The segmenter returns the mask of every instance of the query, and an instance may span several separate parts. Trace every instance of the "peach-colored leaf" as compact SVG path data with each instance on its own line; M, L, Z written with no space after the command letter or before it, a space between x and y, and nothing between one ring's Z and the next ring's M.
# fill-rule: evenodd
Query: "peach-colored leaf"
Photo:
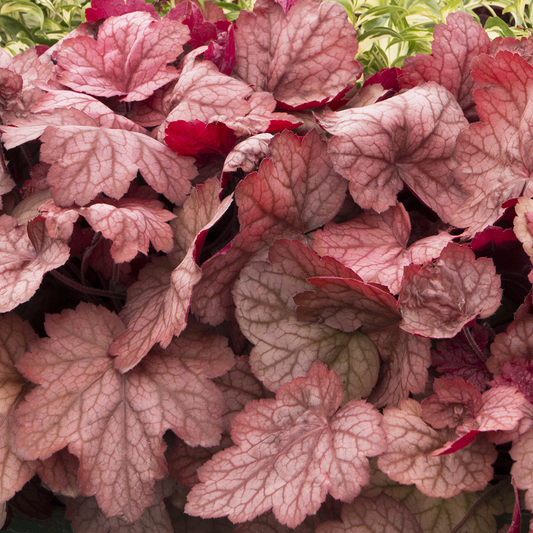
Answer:
M303 521L306 515L316 513L328 492L336 499L351 501L368 481L370 472L367 457L377 455L385 449L385 436L379 425L381 414L365 401L351 401L338 411L343 393L340 380L334 371L330 371L319 361L311 367L308 377L295 379L281 388L274 399L261 400L248 403L245 410L234 419L232 426L232 439L238 445L218 453L198 471L201 484L195 486L188 497L186 513L207 518L227 515L232 522L244 522L272 508L278 521L294 528Z
M20 304L30 299L39 287L45 273L62 265L67 261L70 255L70 250L67 244L60 240L50 238L45 228L44 220L32 221L25 225L17 225L17 220L7 215L1 215L0 223L0 312L6 312L12 310Z
M157 341L163 347L167 346L174 335L179 335L186 325L193 287L201 279L201 271L195 262L196 242L204 232L217 222L232 202L232 196L227 197L223 202L213 200L209 193L218 187L216 181L205 193L192 194L187 201L187 208L182 211L195 218L194 222L189 221L187 236L183 239L182 228L177 228L181 235L179 240L180 249L166 257L156 258L140 272L138 281L128 289L126 303L120 315L127 327L126 331L115 339L110 348L110 354L118 356L114 366L124 372L136 365ZM187 242L188 247L182 260L183 247ZM173 262L180 259L178 265ZM198 232L193 235L190 230Z
M515 461L511 469L511 473L518 489L526 490L525 499L526 508L533 509L533 430L530 430L520 436L518 440L514 442L510 452L511 457Z
M496 274L496 270L493 261L488 258L475 259L474 253L467 247L451 243L446 246L434 264L424 267L412 265L404 269L404 283L400 293L399 308L403 318L401 328L413 334L436 338L452 338L471 320L477 318L487 318L499 308L502 295L500 284L500 276Z
M422 409L416 401L408 399L400 402L398 408L385 408L381 427L386 431L388 448L378 459L379 468L392 479L406 485L413 484L423 493L432 497L449 498L457 495L463 490L474 491L483 489L493 476L492 464L498 455L494 446L487 441L484 435L480 435L468 446L453 454L435 457L431 455L433 451L442 447L455 434L451 429L434 430L422 420Z
M129 262L140 252L147 255L150 242L157 251L170 252L173 247L172 228L166 223L175 217L170 211L164 209L162 203L158 201L139 198L123 198L117 201L99 202L83 208L78 208L77 212L83 216L95 231L101 232L104 237L113 241L111 249L111 255L116 263Z
M326 152L326 144L313 129L303 139L286 130L272 139L270 158L262 161L257 172L250 174L236 187L236 201L239 207L240 232L225 250L211 258L202 265L203 278L195 290L192 305L193 312L203 321L217 324L230 317L232 306L231 288L241 269L253 255L280 238L291 238L313 230L327 222L337 213L345 197L346 181L334 171Z
M296 316L296 305L292 297L312 286L305 280L310 276L318 274L350 275L350 271L332 259L321 260L313 252L297 241L278 240L270 249L270 262L252 262L243 269L234 289L234 296L237 307L236 316L243 334L255 345L251 352L250 363L254 373L270 390L275 390L292 379L306 374L314 362L319 360L338 371L347 387L350 399L367 396L376 382L379 363L377 351L366 335L360 332L345 333L317 322L311 323L300 322Z
M53 454L47 459L39 461L36 472L40 478L54 493L58 493L71 498L75 498L81 495L78 481L79 459L67 451L66 447Z
M135 12L108 19L99 27L97 40L84 36L63 40L57 56L57 61L59 72L58 81L74 90L91 94L95 96L119 96L122 101L132 101L143 100L148 97L157 89L177 77L178 73L175 68L166 65L173 62L182 51L182 47L189 39L189 29L179 22L165 19L156 21L150 14L143 12Z
M253 13L242 11L236 23L236 54L237 60L234 72L238 77L253 85L256 91L270 91L279 102L291 107L306 105L325 104L358 78L361 72L360 64L353 60L358 48L356 34L342 7L334 2L323 3L317 0L300 0L286 15L280 5L271 0L261 0L255 3Z
M0 465L0 502L2 503L13 497L35 473L36 465L19 458L15 453L14 438L17 427L14 417L15 410L22 399L25 380L15 367L15 365L28 349L30 343L38 338L29 323L13 313L0 315Z
M532 232L533 228L532 224L533 202L530 198L519 198L518 202L515 206L516 215L513 221L513 227L515 235L522 243L524 250L530 258L533 258L533 236Z
M485 30L477 23L471 15L461 11L447 15L446 24L436 25L433 32L432 55L419 53L406 59L402 68L402 75L400 79L401 87L409 89L427 81L435 81L444 87L454 95L467 117L477 117L473 95L474 87L474 80L470 73L470 66L472 59L480 54L489 52L490 39Z
M119 516L130 522L135 522L152 502L154 481L167 475L162 436L169 428L191 445L211 446L218 443L222 427L223 398L220 392L208 379L222 375L233 363L233 354L226 346L227 340L214 335L185 334L171 343L167 350L154 352L128 374L122 376L114 367L115 359L107 354L110 344L125 328L117 316L104 308L81 302L75 310L65 310L59 315L46 315L45 328L49 337L38 340L18 363L18 367L28 379L40 385L27 395L16 413L20 428L15 439L19 457L30 459L45 459L65 446L80 459L79 480L82 495L96 495L99 506L107 516Z
M421 200L439 214L444 221L448 221L465 199L466 194L453 178L450 171L456 166L452 156L458 134L466 127L467 122L457 102L447 90L432 81L422 86L369 106L336 112L324 112L318 119L323 128L334 136L328 148L335 170L350 180L350 191L355 201L363 208L382 212L396 205L396 196L405 182Z
M323 230L318 230L314 235L313 248L318 254L331 256L353 270L367 283L376 283L387 286L392 293L396 294L400 291L404 267L413 264L421 265L439 256L442 250L454 237L448 233L442 232L434 236L427 237L407 246L411 231L411 226L407 212L401 203L397 202L395 206L380 214L370 210L364 212L347 222L340 224L328 223Z
M424 533L416 518L407 507L384 493L381 493L377 498L373 499L358 496L351 504L344 504L341 515L342 522L327 522L319 525L315 533L404 533L408 531L414 533Z
M115 199L121 198L127 191L138 170L150 186L176 204L182 205L191 186L190 182L197 174L193 158L179 156L163 144L147 135L132 131L88 126L49 126L41 137L41 161L52 164L47 178L51 186L52 197L58 206L69 206L73 203L83 206L90 202L100 191Z

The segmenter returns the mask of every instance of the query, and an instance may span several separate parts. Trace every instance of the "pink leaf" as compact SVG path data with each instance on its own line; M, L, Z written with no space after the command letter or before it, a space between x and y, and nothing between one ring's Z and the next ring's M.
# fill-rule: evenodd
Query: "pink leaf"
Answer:
M192 225L197 233L188 233L189 240L184 243L184 239L179 237L180 249L171 253L169 257L156 258L140 272L138 281L128 289L126 304L121 313L121 318L127 326L127 330L115 339L109 350L110 354L118 356L114 366L124 372L136 365L148 352L157 341L163 348L169 344L173 336L181 334L187 323L187 318L193 287L201 279L201 272L194 259L196 242L202 232L207 231L223 214L231 204L232 196L227 197L223 202L217 201L202 205L202 199L209 199L209 193L217 195L218 191L215 183L215 187L210 186L206 195L198 194L200 201L198 206L196 194L191 194L183 211L187 211L194 220ZM173 258L177 264L172 263ZM198 207L196 213L194 207ZM182 247L186 243L187 248Z
M451 429L435 430L421 420L422 409L416 401L409 399L401 401L398 408L387 408L384 412L382 426L387 435L388 449L378 459L378 467L392 479L403 484L414 484L423 493L434 498L448 498L458 495L462 490L471 491L482 490L492 478L493 472L491 465L497 457L496 449L482 436L477 437L473 443L453 454L434 457L431 453L445 444L453 433Z
M433 35L432 54L428 55L420 53L406 59L403 66L403 73L400 79L401 86L408 89L428 81L435 81L444 87L454 95L467 117L477 117L473 95L474 87L474 81L470 73L470 65L473 58L483 53L489 53L490 39L485 30L477 23L471 15L461 11L447 15L446 24L440 24L435 26Z
M315 533L365 533L370 530L374 533L404 533L408 531L412 533L424 533L415 517L404 504L399 503L393 498L382 492L377 498L373 499L358 497L350 504L344 504L341 516L343 522L327 522L319 525Z
M57 78L61 83L79 92L84 92L97 96L119 96L120 100L129 102L146 99L157 89L177 77L177 69L166 64L173 62L182 51L182 45L189 40L189 30L179 22L165 19L157 21L146 12L133 12L106 20L99 28L97 40L82 36L71 39L64 39L57 57L57 61L60 72Z
M511 458L515 461L511 469L511 473L516 484L517 488L527 491L525 495L525 505L527 509L533 509L533 430L530 430L522 435L514 442L510 452Z
M273 243L275 239L296 236L316 228L328 221L337 213L345 196L345 180L334 171L326 153L326 145L315 131L311 131L303 139L286 130L271 140L271 158L262 161L258 171L248 175L236 188L236 201L239 207L240 232L230 244L229 249L211 258L202 265L202 279L195 292L192 305L193 312L203 321L218 324L229 317L232 306L231 287L241 269L256 252Z
M186 513L207 518L227 515L234 522L244 522L272 508L278 521L294 528L302 522L307 514L315 514L328 492L335 498L350 502L368 481L370 470L366 457L377 455L384 450L384 435L379 426L381 415L364 401L351 401L338 411L343 394L340 378L318 361L310 370L308 378L297 378L280 389L275 399L250 402L244 411L233 420L232 438L238 445L217 454L199 470L201 484L194 487L188 498Z
M380 214L370 211L365 211L349 221L341 224L328 223L323 230L319 230L314 234L313 249L322 256L327 255L333 257L356 272L365 282L386 285L394 295L400 291L404 267L413 264L421 265L439 256L442 250L454 237L444 232L420 240L407 247L411 231L411 226L407 212L401 203Z
M100 191L117 200L123 196L139 170L149 185L175 203L181 205L190 189L190 180L194 178L197 172L192 158L180 157L167 147L150 136L130 131L88 126L69 126L61 127L49 126L41 137L44 144L41 148L41 161L52 164L47 178L52 188L52 196L57 205L68 206L74 203L82 206L88 204Z
M323 128L334 136L328 148L336 170L350 181L350 191L355 201L363 208L382 212L396 204L396 196L405 182L421 200L439 214L444 221L448 221L466 198L466 194L450 175L455 163L452 157L457 137L467 124L461 109L450 93L433 81L389 99L369 106L336 112L324 112L318 120Z
M122 0L92 0L90 8L86 9L85 14L87 22L95 22L102 18L114 17L137 11L144 11L149 13L155 18L157 17L157 13L153 5L145 3L144 0L127 0L126 3Z
M485 318L491 315L498 309L502 295L500 284L500 277L496 272L493 262L488 258L475 259L474 253L466 247L450 243L442 252L435 264L423 268L416 266L407 267L404 271L404 284L400 293L399 308L403 318L402 329L414 334L436 338L452 338L469 322L477 317Z
M522 195L528 197L533 196L533 190L528 180L533 163L531 156L532 141L527 111L533 77L533 67L517 54L502 50L495 58L484 54L472 60L472 74L480 88L475 93L478 114L482 122L473 124L459 136L455 153L459 166L454 172L455 179L470 195L451 220L454 225L468 228L472 234L490 225L499 218L504 211L502 204L508 200Z
M236 47L237 61L234 71L237 76L253 86L258 91L271 92L277 100L290 107L323 105L356 80L361 72L361 66L352 58L357 54L358 45L355 30L348 20L344 9L336 3L323 3L316 0L300 0L286 15L281 6L273 1L262 0L255 3L253 13L242 11L236 24Z
M82 303L74 310L65 310L59 315L47 315L45 326L49 338L39 339L17 364L26 377L40 385L27 395L16 413L20 427L16 440L18 456L32 459L45 458L68 445L70 451L80 459L79 481L82 495L96 495L100 507L107 516L119 516L133 523L152 502L154 481L167 475L162 434L169 428L191 445L211 446L218 443L222 426L220 418L223 407L222 395L208 379L221 375L233 364L233 356L224 339L216 336L185 334L171 344L168 350L153 353L126 376L113 369L114 358L109 356L108 349L114 338L125 329L119 317L102 307Z
M15 492L19 491L34 475L36 466L20 458L15 454L14 437L17 428L14 413L23 396L23 392L26 382L14 366L28 349L30 343L38 338L29 323L13 313L0 315L0 393L1 397L0 408L0 462L2 466L0 473L0 502L5 502L14 496Z
M47 459L41 461L36 471L42 481L55 493L59 493L70 498L75 498L80 496L80 489L78 481L79 460L65 448L53 454Z
M61 266L68 260L70 253L68 245L59 240L50 238L46 230L43 220L30 222L26 225L17 225L16 219L2 214L0 221L0 313L12 310L20 304L30 299L40 286L44 274Z

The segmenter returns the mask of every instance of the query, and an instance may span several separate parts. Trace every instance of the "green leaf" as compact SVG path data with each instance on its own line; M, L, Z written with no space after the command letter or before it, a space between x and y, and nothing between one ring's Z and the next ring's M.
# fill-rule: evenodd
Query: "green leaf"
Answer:
M360 42L366 39L371 38L378 38L386 36L391 36L401 41L404 41L403 37L397 32L389 28L381 26L376 28L375 28L365 32L358 36L358 41Z
M31 39L32 36L29 30L21 23L12 17L0 14L0 30L6 34L8 38L13 40L18 39L18 34L21 32L25 33L26 37Z
M499 33L504 37L514 37L514 33L507 25L503 20L497 17L489 17L486 22L484 28L486 30L495 30Z
M26 14L36 19L39 27L42 28L44 21L44 12L34 3L28 0L12 0L4 3L0 9L0 14L12 16L17 14Z

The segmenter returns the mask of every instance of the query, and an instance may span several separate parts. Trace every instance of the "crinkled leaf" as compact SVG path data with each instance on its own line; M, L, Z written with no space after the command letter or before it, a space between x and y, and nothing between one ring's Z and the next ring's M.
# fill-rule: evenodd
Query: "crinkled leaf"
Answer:
M531 259L533 256L533 200L526 198L519 198L518 202L515 206L516 215L513 221L513 227L515 235L522 243L525 251Z
M320 125L335 137L329 143L328 152L332 158L335 170L350 180L350 191L355 201L363 208L382 212L396 205L396 196L403 186L402 179L423 202L434 210L444 221L448 221L467 196L450 174L455 165L452 156L458 134L466 127L467 122L455 99L447 90L431 81L423 86L370 106L335 112L324 112L319 119Z
M194 49L206 44L211 40L216 38L217 32L217 28L213 23L206 21L199 6L190 1L185 1L178 4L168 12L165 18L173 20L180 21L188 27L190 32L190 38L187 45Z
M228 516L234 523L249 520L271 508L279 522L294 528L302 522L307 514L315 514L328 492L335 498L345 501L353 499L368 481L370 470L367 457L377 455L384 450L384 433L379 427L381 415L369 404L363 401L351 401L338 411L343 393L340 380L334 371L328 371L322 363L317 362L310 370L308 378L297 378L280 389L274 399L254 401L247 404L245 411L237 416L232 423L232 438L237 445L217 454L198 471L201 484L194 487L189 495L186 513L204 517Z
M424 533L415 517L407 507L384 493L381 493L377 498L371 499L363 497L358 497L350 504L344 504L341 516L343 522L327 522L319 525L316 530L317 533L404 533L408 531L414 533Z
M474 254L469 248L452 243L447 245L436 262L426 267L410 266L404 270L404 283L400 293L399 308L403 318L401 328L413 334L436 338L452 338L470 321L478 317L487 318L499 308L502 295L500 284L500 277L497 273L493 262L490 258L480 258L476 260Z
M300 0L286 15L280 5L271 0L260 0L255 3L253 13L242 10L236 23L236 50L237 60L234 72L238 77L253 85L255 90L271 92L279 102L294 108L300 106L313 107L319 103L325 104L358 78L361 72L360 64L353 60L357 52L358 46L355 30L348 20L344 10L338 3L313 0Z
M474 80L470 73L470 66L472 59L480 54L489 52L490 40L486 32L474 19L469 13L459 11L448 15L445 24L436 25L433 31L432 54L428 55L420 53L405 59L400 80L401 86L408 89L428 81L435 81L444 87L454 95L467 117L476 117L475 105L473 96L474 86Z
M313 252L297 241L279 240L270 248L270 262L252 262L243 269L233 292L237 306L236 316L242 331L255 346L251 351L250 364L255 375L271 390L276 390L291 379L305 375L315 361L319 360L342 372L342 379L353 397L368 395L375 383L379 366L378 354L367 336L359 332L345 333L319 323L301 323L296 316L296 306L293 300L294 295L307 288L311 288L306 279L315 274L350 274L349 270L330 259L321 261Z
M128 13L136 11L144 11L150 13L154 18L157 17L157 13L153 5L144 2L144 0L121 0L91 0L91 7L85 10L85 14L87 22L95 22L102 18L116 17Z
M378 459L379 468L392 479L406 485L413 484L423 493L432 497L450 498L457 495L463 490L474 491L483 489L493 476L492 464L498 455L495 449L481 434L467 447L453 454L435 457L431 455L433 451L442 447L453 436L453 429L434 430L421 419L422 409L416 401L410 399L401 401L398 408L387 408L384 412L382 426L386 433L388 448Z
M71 39L64 39L56 58L60 73L57 79L63 84L79 92L84 92L97 96L119 96L120 100L130 102L147 98L157 89L177 77L178 73L175 68L166 65L173 62L182 51L182 47L189 39L189 29L179 22L165 19L156 21L150 14L143 12L135 12L108 19L99 27L97 40L82 36Z
M62 265L69 259L70 250L67 244L57 239L51 239L48 234L43 220L33 222L29 221L27 225L17 225L17 220L7 215L1 215L0 223L0 312L7 312L30 299L39 287L45 273Z
M126 303L120 315L127 327L126 331L117 337L111 345L109 353L117 356L114 366L124 372L136 365L148 352L157 341L163 348L169 344L173 336L181 334L187 323L187 318L193 287L201 279L201 271L195 262L196 240L220 218L232 202L232 197L228 196L223 202L219 202L215 210L206 209L212 218L205 217L206 212L200 209L195 214L196 224L203 222L204 224L190 242L185 256L177 266L171 260L176 256L156 258L140 272L138 281L128 289ZM191 202L195 207L197 200L195 194Z
M52 196L57 205L68 206L72 204L87 205L100 191L115 199L121 198L127 191L130 183L140 171L147 183L174 203L181 205L190 189L190 182L197 174L193 158L178 156L166 146L149 136L131 131L87 126L71 126L59 127L49 126L41 137L41 161L52 164L47 178L52 188Z
M15 492L19 491L34 475L37 466L17 457L15 453L14 438L17 427L14 417L14 413L23 396L23 389L26 383L24 379L14 366L28 349L30 343L38 338L30 325L13 313L0 315L0 463L2 467L0 471L0 502L5 502L14 496Z
M114 367L115 359L107 354L110 344L125 328L117 316L104 308L81 302L75 310L65 310L59 315L47 315L45 326L49 338L39 339L18 363L18 367L27 378L40 385L26 396L16 414L20 427L16 439L17 455L30 459L45 458L68 445L70 451L80 459L79 481L82 495L96 495L99 506L107 516L119 516L130 522L136 521L153 500L153 482L167 475L162 434L169 428L191 445L216 445L223 427L220 418L223 408L222 394L208 379L222 375L233 363L233 356L224 339L217 336L186 334L173 341L166 351L155 352L127 375L121 375Z
M270 153L270 142L273 136L268 133L262 133L248 138L237 144L227 156L224 163L223 172L231 172L241 168L246 173L252 172L262 158L267 157Z
M326 152L326 144L314 129L302 139L287 130L271 139L271 157L262 161L258 171L248 175L236 188L236 201L239 207L240 232L230 244L229 248L211 258L202 265L202 279L195 292L192 305L193 312L203 321L216 325L229 317L232 306L231 287L241 269L255 253L273 243L275 239L297 236L315 229L331 219L338 211L345 197L346 181L334 171Z
M341 224L328 223L323 230L319 230L314 234L313 249L321 255L330 255L353 270L367 283L376 283L387 286L392 293L396 294L400 291L404 267L413 264L421 265L439 256L442 250L455 237L444 232L420 240L407 247L411 231L411 226L407 212L400 202L381 214L372 211L365 211L349 221Z
M530 403L533 402L533 362L527 360L520 356L516 356L511 360L506 360L499 364L503 375L494 377L496 378L490 383L493 387L500 388L497 386L510 386L514 389L515 388L523 394Z
M502 375L501 364L507 360L512 360L516 358L521 357L528 361L533 360L533 316L528 314L510 324L505 333L501 333L496 336L490 348L492 355L487 361L487 367L494 375Z
M522 195L528 197L533 196L533 189L528 180L533 166L532 152L531 121L528 102L530 97L533 77L533 67L517 54L502 50L494 57L483 54L472 60L472 75L480 88L474 94L481 122L473 124L458 137L455 156L460 165L454 170L455 179L470 195L450 221L456 226L469 228L470 233L481 231L500 217L504 210L501 205L508 200Z

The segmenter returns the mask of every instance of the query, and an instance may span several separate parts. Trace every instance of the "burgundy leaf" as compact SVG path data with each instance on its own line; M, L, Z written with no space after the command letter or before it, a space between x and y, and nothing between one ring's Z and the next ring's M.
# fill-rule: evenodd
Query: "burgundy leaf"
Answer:
M114 338L125 329L118 317L102 307L82 303L74 310L65 310L59 315L47 315L45 327L49 337L38 340L18 363L18 367L30 380L41 385L28 394L16 413L20 427L16 439L17 455L30 459L45 458L66 446L80 461L79 479L82 495L96 495L100 507L107 516L119 516L130 522L135 522L152 502L154 481L167 475L162 434L169 428L191 445L211 446L218 443L222 426L220 418L223 407L222 395L208 379L221 375L233 364L233 356L224 339L216 336L185 334L171 344L167 350L153 353L134 370L123 376L114 367L114 358L109 356L108 349Z
M399 308L403 318L402 329L414 334L436 338L452 338L469 322L477 317L485 318L491 315L498 309L502 295L500 284L500 276L496 274L493 262L488 258L475 259L473 252L469 248L454 244L448 244L435 264L423 268L413 265L404 269L404 284L400 293Z
M369 106L336 112L324 112L318 119L323 128L334 136L328 148L336 170L350 181L350 191L355 201L363 208L382 212L396 205L396 196L403 186L402 179L423 202L436 212L447 223L465 199L467 195L450 174L456 164L452 157L458 135L466 127L467 122L455 99L447 90L433 81L392 98Z
M212 61L223 74L231 75L236 63L236 46L234 28L233 24L229 25L226 30L221 30L221 26L225 25L225 22L217 24L218 33L215 40L210 42L204 56L206 60Z
M149 13L155 18L157 17L157 13L153 5L145 3L144 0L121 0L91 0L91 7L86 9L85 14L86 20L89 22L95 22L102 18L114 17L137 11L144 11Z
M362 67L354 60L358 47L356 32L348 20L344 9L336 3L324 3L317 0L300 0L286 15L282 7L272 0L260 0L255 3L253 14L242 10L236 23L236 48L237 60L234 72L240 78L253 85L255 90L271 92L278 101L289 107L312 107L325 104L358 78Z
M179 21L189 28L190 38L187 45L194 49L206 44L217 36L217 30L215 25L211 22L205 21L200 7L190 1L184 1L171 9L164 19Z
M370 470L367 457L377 455L384 450L384 433L379 427L381 415L369 404L363 401L351 401L338 411L343 393L340 380L334 371L328 371L322 363L317 362L310 370L308 378L297 378L281 388L274 399L254 401L247 404L245 411L235 418L232 425L232 438L238 445L217 454L198 471L202 483L194 487L189 495L186 512L195 516L210 517L227 516L234 522L244 522L272 508L278 521L294 528L302 522L307 514L315 514L328 492L335 498L350 502L368 481Z
M446 24L436 25L433 33L432 54L428 55L420 53L405 59L403 67L403 73L400 79L401 87L409 89L427 81L435 81L452 93L462 108L467 117L477 117L473 95L474 87L474 80L470 73L470 65L473 58L483 53L489 53L490 40L485 30L477 23L471 15L461 11L447 15Z
M206 124L198 120L188 122L181 120L170 122L165 131L166 135L165 140L166 144L179 155L185 156L212 153L224 156L228 155L236 143L237 139L232 130L224 124L218 122L214 123Z
M193 311L202 321L217 324L230 317L232 305L231 288L241 269L255 253L273 243L275 239L296 236L321 226L336 214L345 196L345 180L334 171L326 152L326 145L315 131L311 131L303 139L286 131L271 139L271 158L262 160L258 171L248 175L236 188L236 201L239 207L240 232L230 244L229 248L211 258L202 265L202 279L195 291L192 304Z
M63 84L79 92L84 92L97 96L119 96L121 101L130 102L147 98L157 89L177 77L177 69L166 64L173 62L182 51L182 46L189 40L189 31L184 25L176 21L163 19L157 21L148 13L137 11L108 19L99 27L97 40L82 36L71 39L64 39L57 57L57 62L60 73L57 79Z

